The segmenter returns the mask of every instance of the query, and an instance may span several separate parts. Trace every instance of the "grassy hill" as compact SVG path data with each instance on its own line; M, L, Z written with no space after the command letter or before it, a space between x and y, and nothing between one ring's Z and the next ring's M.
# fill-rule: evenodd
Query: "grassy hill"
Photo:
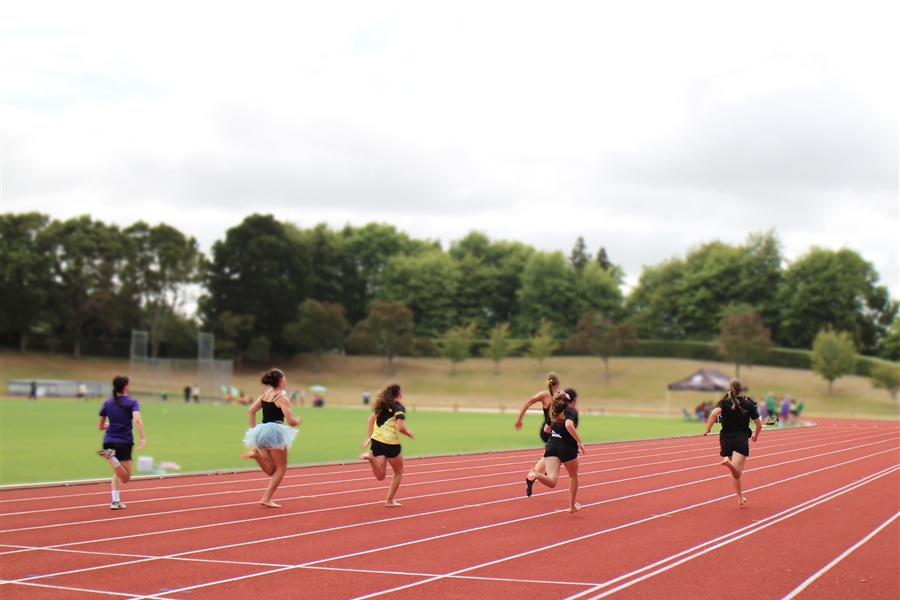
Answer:
M615 358L610 361L610 378L606 380L602 361L596 358L576 357L553 357L540 364L534 359L514 358L503 360L496 375L494 363L487 359L475 358L456 365L454 374L447 359L398 358L394 361L394 375L388 375L386 360L375 357L325 355L317 373L312 355L298 355L289 359L278 359L264 365L245 365L234 373L233 385L253 396L262 389L259 379L262 371L273 365L285 371L289 389L306 389L307 403L311 395L308 389L312 384L328 387L326 397L329 405L360 406L363 390L369 390L373 397L389 382L396 381L403 385L407 405L423 407L485 408L516 412L530 396L545 388L545 375L552 370L559 374L563 384L578 389L582 410L630 413L665 414L667 384L685 377L700 368L717 368L730 377L734 374L734 365L702 361L673 359ZM805 416L897 419L898 411L885 390L875 389L866 377L848 376L835 381L833 394L829 395L827 381L810 371L758 366L741 368L741 381L750 388L750 396L757 399L771 391L778 396L786 394L805 403ZM129 372L129 359L88 357L77 359L62 355L35 353L23 354L3 348L0 352L0 394L6 394L8 380L37 378L111 381L115 374ZM681 407L691 408L702 401L716 399L715 394L695 392L669 392L669 412L680 416ZM132 379L132 393L143 399L157 397L158 383ZM173 401L181 401L180 385L170 391Z

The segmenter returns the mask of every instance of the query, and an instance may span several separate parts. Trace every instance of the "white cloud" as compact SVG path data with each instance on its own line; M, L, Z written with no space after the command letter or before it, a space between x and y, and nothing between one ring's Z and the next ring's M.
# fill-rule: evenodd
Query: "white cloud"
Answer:
M3 117L3 211L39 210L59 219L85 213L126 226L138 219L167 222L209 246L251 212L269 212L302 225L389 222L417 237L453 241L473 230L568 253L580 234L592 252L602 245L634 282L643 265L656 264L712 238L742 244L748 232L776 230L790 259L818 246L854 248L874 263L896 298L900 293L898 166L898 39L893 30L897 9L893 3L764 2L742 5L717 2L542 3L514 2L447 3L185 3L161 4L30 2L6 6L0 32Z

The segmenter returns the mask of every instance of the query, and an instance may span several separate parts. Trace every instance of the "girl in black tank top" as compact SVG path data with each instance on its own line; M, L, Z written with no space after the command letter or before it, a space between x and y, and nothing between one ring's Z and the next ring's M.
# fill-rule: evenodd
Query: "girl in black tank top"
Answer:
M289 401L283 391L286 383L284 374L277 368L264 373L261 380L263 384L270 386L248 409L249 424L250 428L244 436L244 443L250 449L242 455L242 459L255 459L262 470L271 478L265 493L260 502L263 506L275 508L280 506L271 500L286 471L288 462L288 451L297 433L295 427L300 424L300 420L292 415ZM256 424L256 413L262 410L262 423ZM284 425L285 420L291 427Z

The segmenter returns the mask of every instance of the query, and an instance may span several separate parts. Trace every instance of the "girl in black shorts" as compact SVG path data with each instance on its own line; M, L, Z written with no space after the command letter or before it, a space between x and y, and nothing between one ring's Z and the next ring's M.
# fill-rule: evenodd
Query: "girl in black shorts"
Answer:
M709 416L704 436L709 434L712 427L720 414L722 428L719 435L720 447L720 454L723 458L720 464L728 468L731 473L733 484L740 506L747 502L742 493L742 485L741 478L746 460L749 455L749 440L757 441L762 425L755 402L749 398L740 395L742 388L739 380L733 379L730 383L728 392L718 403ZM749 424L752 419L756 430L751 434Z
M585 454L586 451L577 433L578 415L576 406L577 394L574 389L569 388L555 396L550 408L551 434L544 455L544 463L546 474L540 473L533 469L528 473L526 480L529 490L535 479L550 488L555 488L558 480L560 465L564 465L569 476L569 510L574 513L582 508L576 501L578 486L578 453Z
M385 480L387 463L391 466L393 474L386 503L386 507L396 507L401 505L393 499L402 479L404 465L398 435L402 433L412 439L415 435L405 427L405 408L400 402L402 394L399 384L392 384L380 393L373 406L373 413L367 422L368 437L361 446L364 448L371 443L371 449L360 455L358 459L368 461L377 480Z

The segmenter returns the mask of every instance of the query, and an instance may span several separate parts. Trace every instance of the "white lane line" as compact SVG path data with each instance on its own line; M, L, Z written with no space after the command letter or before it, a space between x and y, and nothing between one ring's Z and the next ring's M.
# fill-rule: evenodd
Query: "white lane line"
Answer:
M703 555L767 528L840 496L900 470L900 466L895 465L877 473L869 475L855 482L850 483L825 493L817 497L733 531L662 559L654 563L599 584L595 588L570 597L565 600L573 600L593 593L625 580L632 579L599 595L591 596L591 600L605 597L669 570ZM644 573L652 569L657 569L648 573Z
M146 519L158 516L245 506L250 502L240 502L225 504L210 504L185 508L120 516L118 520ZM0 529L0 533L6 533L73 526L83 526L109 522L105 517L96 519L82 519L57 523L16 528ZM438 483L447 483L487 477L494 479L506 475L515 475L521 471L493 472L489 474L415 482L409 482L404 485L406 489L417 486L426 486ZM698 457L692 456L648 463L589 471L582 470L582 475L590 475L606 473L621 470L639 469L666 464L688 461L695 461ZM383 491L383 486L373 485L369 487L318 494L307 494L296 496L281 497L280 500L289 500L319 498L364 492ZM218 495L225 492L216 492L212 494L200 494L156 499L151 501L165 501ZM454 490L448 493L465 493L470 490L488 489L510 484L504 483L493 486L487 486L480 488L468 488L461 490ZM756 459L796 453L788 450L777 452L771 452ZM748 471L760 470L794 462L788 461L770 465L756 466ZM828 443L815 445L805 445L804 451L833 445ZM293 513L281 513L267 518L277 518L289 516L293 514L304 514L308 511ZM294 487L305 487L313 484L296 484L280 487L281 491ZM31 512L52 512L50 508L38 511L28 511L28 513L5 513L4 517L16 514L27 514ZM591 462L585 461L584 468L604 462L604 460ZM674 470L660 473L651 473L650 476L674 473L681 470ZM841 452L863 447L855 446L832 452ZM350 509L372 503L347 505ZM694 468L708 468L711 464L705 464ZM830 453L816 454L811 457L825 456ZM415 499L420 497L408 495L407 499ZM893 440L884 440L876 443L887 443ZM258 488L247 492L258 493ZM245 493L244 491L235 491L227 493ZM857 442L869 438L858 438ZM364 481L372 481L370 476ZM439 494L429 494L423 497Z
M855 544L849 548L821 569L815 573L784 597L784 600L790 600L794 598L828 571L839 563L857 549L866 543L885 528L900 517L900 512L898 512Z
M606 530L595 532L553 544L544 547L520 553L516 555L495 560L461 569L448 574L400 586L358 597L354 600L364 600L415 587L454 575L519 558L540 552L544 552L576 541L580 541L596 537L612 531L620 530L640 523L644 523L711 503L713 501L705 501L694 505L677 509L649 517L630 523L610 528ZM749 535L760 528L756 526L744 535ZM829 492L821 497L833 494L833 492ZM803 506L807 501L796 506ZM896 466L892 471L898 470Z
M390 545L317 560L286 568L280 568L218 581L214 581L168 592L167 594L279 572L293 568L306 567L393 549L488 529L529 520L550 517L565 510L557 510L550 513L521 517L503 522L499 522L403 542ZM554 544L465 569L454 573L437 577L438 579L535 553L567 543L622 529L661 518L732 497L732 493L719 497L614 527L604 531L596 532L577 538L564 540ZM812 471L805 472L774 483L766 484L764 487L797 479L858 461L894 450L888 450L864 457L860 457ZM692 481L654 490L647 490L634 494L613 499L608 499L584 506L599 505L687 486L696 483ZM237 543L195 551L189 551L171 555L154 557L146 560L133 561L133 563L142 563L203 552L249 545L245 543ZM49 577L109 568L105 566L99 566L74 570L61 573L37 576L33 578ZM291 534L267 539L262 542L303 537L311 532ZM337 526L330 530L344 529L351 526ZM118 566L131 563L117 563Z

